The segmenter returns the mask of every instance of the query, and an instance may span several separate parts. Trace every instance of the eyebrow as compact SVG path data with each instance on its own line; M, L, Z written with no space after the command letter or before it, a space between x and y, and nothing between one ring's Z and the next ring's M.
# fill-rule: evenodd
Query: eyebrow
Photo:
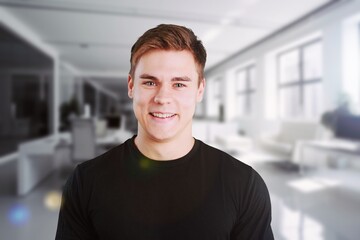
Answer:
M178 81L191 82L192 81L189 77L185 76L181 77L176 77L172 78L172 81Z
M141 79L145 79L156 80L158 79L154 76L147 74L143 74L139 76Z
M190 78L186 76L183 76L179 77L174 77L170 80L173 81L191 82L192 81L191 78ZM139 76L142 80L143 79L158 80L158 78L149 74L143 74Z

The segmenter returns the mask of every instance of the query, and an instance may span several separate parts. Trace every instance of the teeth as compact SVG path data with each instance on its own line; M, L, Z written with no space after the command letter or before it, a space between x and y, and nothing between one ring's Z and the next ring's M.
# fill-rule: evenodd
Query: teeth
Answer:
M160 118L168 118L173 116L175 114L161 113L152 113L153 116Z

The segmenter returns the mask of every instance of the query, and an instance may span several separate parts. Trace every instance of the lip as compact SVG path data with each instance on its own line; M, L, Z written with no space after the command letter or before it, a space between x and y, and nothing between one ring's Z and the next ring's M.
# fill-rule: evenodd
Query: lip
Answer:
M171 119L177 115L178 114L167 112L150 112L149 115L154 118L157 119L163 120L170 119Z

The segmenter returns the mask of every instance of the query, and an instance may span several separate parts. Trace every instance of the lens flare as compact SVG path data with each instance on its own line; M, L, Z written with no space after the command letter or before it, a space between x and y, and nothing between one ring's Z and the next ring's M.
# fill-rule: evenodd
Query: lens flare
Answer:
M51 191L47 193L44 198L44 204L49 210L56 211L60 209L61 203L61 193L58 191Z
M13 206L8 212L8 219L12 224L17 225L22 225L26 223L29 220L30 216L30 212L25 206L19 205L15 205L17 206Z
M147 159L141 159L140 162L140 168L144 170L145 170L149 169L151 164L149 160Z

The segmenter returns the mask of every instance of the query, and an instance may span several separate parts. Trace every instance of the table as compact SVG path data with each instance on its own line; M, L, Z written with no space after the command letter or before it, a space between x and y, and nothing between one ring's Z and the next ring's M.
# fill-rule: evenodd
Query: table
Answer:
M19 156L17 164L17 195L24 195L28 192L51 172L54 170L54 164L53 166L52 156L57 143L56 139L52 136L48 137L23 143L18 147Z
M249 137L236 134L229 134L225 135L220 135L216 136L216 142L220 144L220 146L224 148L224 150L234 151L235 152L240 153L244 153L248 152L252 149L254 144L252 139Z
M107 131L106 135L101 137L97 137L95 140L96 145L99 146L118 145L122 143L133 136L134 135L130 132L126 130L114 130L110 131ZM61 142L66 145L71 146L72 143L71 134L70 132L65 132L58 135L58 142Z
M17 194L21 196L28 193L41 181L57 168L54 159L55 150L59 145L71 147L72 142L71 139L71 135L69 132L65 132L55 136L55 135L35 140L30 141L20 144L18 151L19 155L17 167ZM124 130L119 130L117 131L110 131L105 137L96 138L96 144L99 146L107 146L111 145L114 146L120 144L132 136L131 132Z
M323 140L305 141L301 143L300 150L300 173L304 175L305 155L305 150L310 148L314 150L321 151L326 153L330 153L336 156L346 156L351 157L360 158L360 143L358 142L348 140L338 139L331 139L327 140Z

